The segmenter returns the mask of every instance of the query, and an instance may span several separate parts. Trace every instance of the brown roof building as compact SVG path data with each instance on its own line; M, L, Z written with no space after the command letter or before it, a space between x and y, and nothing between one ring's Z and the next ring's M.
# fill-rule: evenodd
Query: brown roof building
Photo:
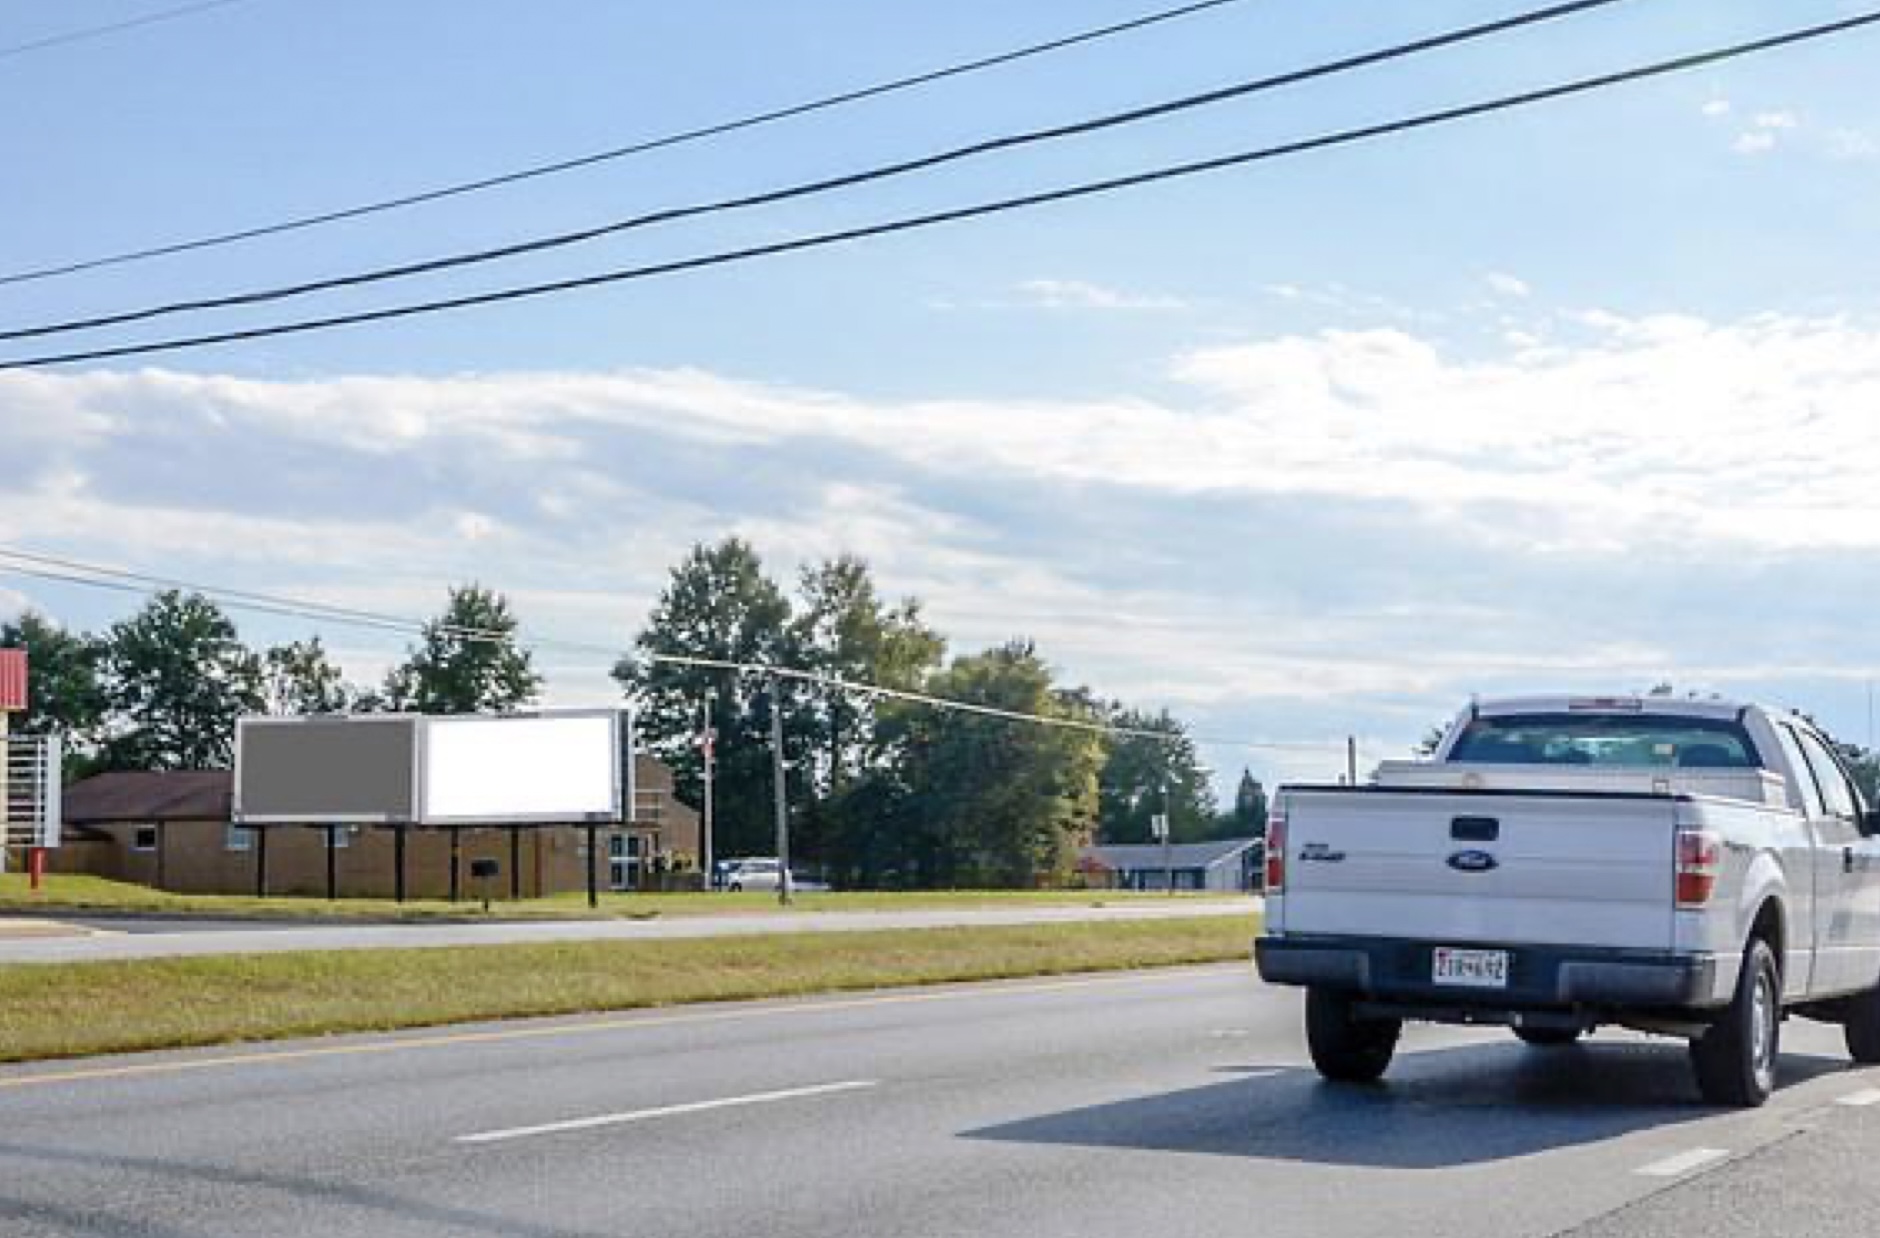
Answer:
M589 880L588 831L584 825L441 829L341 826L270 826L266 830L238 827L232 823L232 775L227 771L118 772L99 774L64 789L65 845L51 854L50 869L143 884L172 892L434 898L482 896L481 886L470 878L475 861L495 861L499 877L488 883L493 897L536 897L584 890ZM635 757L636 790L629 822L595 829L594 872L600 889L629 890L652 887L665 869L696 865L700 841L699 816L675 797L671 768L640 754Z

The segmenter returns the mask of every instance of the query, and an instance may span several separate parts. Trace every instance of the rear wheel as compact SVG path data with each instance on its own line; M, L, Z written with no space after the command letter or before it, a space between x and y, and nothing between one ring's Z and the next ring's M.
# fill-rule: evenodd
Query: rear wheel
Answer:
M1733 1000L1705 1035L1691 1042L1691 1055L1701 1094L1710 1103L1754 1108L1764 1103L1773 1091L1781 1018L1781 973L1773 952L1766 942L1754 938L1747 949Z
M1316 988L1307 992L1306 1015L1308 1045L1315 1067L1324 1078L1341 1082L1369 1083L1378 1080L1389 1066L1402 1027L1401 1019L1357 1018L1352 997L1348 993Z
M1574 1044L1582 1034L1578 1029L1547 1027L1515 1027L1513 1032L1519 1039L1530 1046L1541 1047L1560 1047Z
M1880 987L1860 994L1848 1000L1847 1016L1844 1023L1844 1036L1850 1055L1856 1062L1867 1065L1880 1064Z

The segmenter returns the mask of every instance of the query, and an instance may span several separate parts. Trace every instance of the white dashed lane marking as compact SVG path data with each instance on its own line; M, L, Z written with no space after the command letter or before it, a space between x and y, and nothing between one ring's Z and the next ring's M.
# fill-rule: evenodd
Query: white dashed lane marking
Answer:
M1696 1148L1641 1167L1635 1172L1642 1176L1658 1178L1671 1178L1680 1176L1711 1165L1729 1156L1729 1151L1713 1148Z
M865 1089L875 1086L874 1081L846 1081L783 1090L680 1104L627 1112L598 1115L536 1125L488 1131L458 1136L454 1142L468 1144L492 1143L537 1136L610 1127L662 1118L744 1106L750 1106Z

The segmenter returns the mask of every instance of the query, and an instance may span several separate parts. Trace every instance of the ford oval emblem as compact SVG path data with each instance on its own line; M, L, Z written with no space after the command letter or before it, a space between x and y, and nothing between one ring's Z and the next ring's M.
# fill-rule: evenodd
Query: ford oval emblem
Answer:
M1498 867L1499 863L1493 854L1480 850L1462 850L1449 856L1447 862L1448 866L1460 872L1477 873L1490 871Z

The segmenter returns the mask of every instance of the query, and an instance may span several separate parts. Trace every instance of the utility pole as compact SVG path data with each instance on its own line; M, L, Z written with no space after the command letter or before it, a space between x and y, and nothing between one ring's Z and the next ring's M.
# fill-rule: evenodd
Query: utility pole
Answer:
M783 746L780 682L774 675L769 678L770 726L773 762L774 804L777 855L779 864L778 896L780 905L790 904L790 870L786 783L786 765Z
M1168 897L1173 897L1175 892L1173 880L1172 853L1172 834L1169 810L1169 794L1167 784L1165 780L1161 787L1162 811L1152 817L1152 829L1162 842L1165 877L1165 892Z
M1357 769L1357 749L1355 736L1348 736L1347 745L1347 762L1348 784L1353 787L1358 786Z
M713 805L715 762L715 737L714 718L715 690L707 689L701 705L702 724L700 741L702 752L702 802L700 864L708 890L714 874L713 833Z

